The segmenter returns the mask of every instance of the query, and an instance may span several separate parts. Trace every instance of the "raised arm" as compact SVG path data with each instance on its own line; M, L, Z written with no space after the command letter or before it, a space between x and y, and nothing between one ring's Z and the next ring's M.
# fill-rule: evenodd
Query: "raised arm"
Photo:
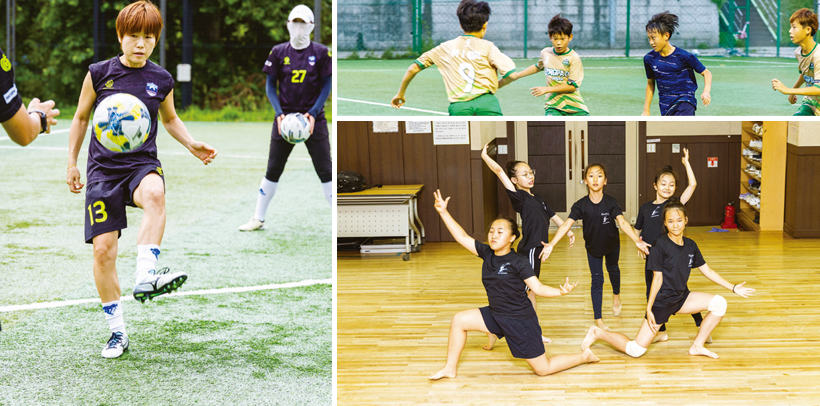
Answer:
M207 144L193 139L183 122L177 115L175 111L173 95L173 90L172 90L161 103L159 110L160 118L165 128L171 136L184 146L195 156L199 159L206 165L213 161L217 154L216 150Z
M707 263L698 268L703 275L708 279L742 297L746 298L751 295L756 289L744 287L745 281L738 284L733 284L727 281L716 272L709 267Z
M575 220L569 217L558 229L556 233L552 239L549 243L542 243L544 246L540 255L539 256L542 262L548 258L554 247L560 240L563 236L567 234Z
M616 219L621 229L628 236L633 240L637 246L639 250L643 251L645 254L649 254L649 248L651 245L645 242L640 238L638 234L633 228L625 219L623 215L617 215Z
M539 72L539 70L536 65L532 65L519 72L514 72L505 78L499 81L499 89L519 79Z
M487 151L489 144L486 144L483 149L481 155L482 158L494 174L495 173L506 189L515 192L516 188L507 175L502 167L496 162L488 155Z
M551 221L558 227L560 228L564 223L564 222L557 214L552 217L551 216ZM570 244L570 249L574 244L575 240L575 236L570 229L566 233L566 234L569 238Z
M577 286L578 282L570 284L567 277L564 284L559 286L558 288L555 288L542 284L536 276L532 276L524 281L531 291L533 291L537 296L546 297L556 297L565 295L572 291Z
M689 152L687 148L684 148L684 157L682 157L682 161L686 169L688 181L688 185L682 194L680 199L681 203L685 205L689 201L692 196L697 185L697 182L692 168L689 161Z
M443 199L439 190L434 191L435 205L435 209L440 215L444 223L457 242L470 251L473 255L478 255L475 246L475 240L467 234L461 226L454 219L447 210L447 207L450 197Z

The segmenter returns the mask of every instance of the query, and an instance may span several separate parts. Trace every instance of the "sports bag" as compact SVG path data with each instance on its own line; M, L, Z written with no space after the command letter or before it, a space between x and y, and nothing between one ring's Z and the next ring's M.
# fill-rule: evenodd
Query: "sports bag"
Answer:
M350 193L357 192L376 187L380 187L383 185L378 185L366 186L366 179L360 174L350 171L341 171L337 177L337 193Z

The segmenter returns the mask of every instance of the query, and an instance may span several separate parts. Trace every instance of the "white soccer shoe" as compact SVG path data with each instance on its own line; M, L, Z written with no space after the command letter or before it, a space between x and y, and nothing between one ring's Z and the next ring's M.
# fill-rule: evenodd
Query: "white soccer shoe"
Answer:
M264 221L261 221L253 217L248 221L248 222L240 226L239 225L239 230L242 231L252 231L262 229L264 228Z
M135 285L133 292L134 298L142 303L149 299L177 290L187 279L187 274L184 272L178 272L171 274L168 267L156 271L149 279Z
M103 357L108 359L120 357L124 351L128 349L129 343L128 336L120 332L113 332L106 345L103 349L101 353Z

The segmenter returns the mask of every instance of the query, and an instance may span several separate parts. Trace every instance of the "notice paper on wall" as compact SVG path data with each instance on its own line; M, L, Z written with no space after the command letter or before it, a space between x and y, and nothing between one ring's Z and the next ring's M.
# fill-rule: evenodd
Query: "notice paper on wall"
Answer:
M398 121L373 121L373 133L395 133L399 131L399 125Z
M406 127L406 133L411 134L418 133L422 133L426 134L432 132L431 127L431 121L408 121L405 123Z
M435 121L433 125L434 145L469 145L469 122L464 121L454 122L445 122Z

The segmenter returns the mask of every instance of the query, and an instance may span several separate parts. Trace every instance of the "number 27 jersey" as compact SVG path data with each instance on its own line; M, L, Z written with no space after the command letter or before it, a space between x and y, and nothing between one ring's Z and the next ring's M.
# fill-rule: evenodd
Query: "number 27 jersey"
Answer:
M498 75L504 77L515 69L515 64L509 57L502 53L492 42L472 36L465 35L443 43L422 55L414 62L423 69L434 64L438 66L446 87L449 103L468 101L487 93L494 94L498 88Z
M306 48L299 50L294 49L288 41L273 47L264 65L263 72L276 78L279 84L279 92L278 96L284 113L305 113L310 110L320 95L322 87L322 78L332 75L332 58L327 47L319 43L313 42Z

